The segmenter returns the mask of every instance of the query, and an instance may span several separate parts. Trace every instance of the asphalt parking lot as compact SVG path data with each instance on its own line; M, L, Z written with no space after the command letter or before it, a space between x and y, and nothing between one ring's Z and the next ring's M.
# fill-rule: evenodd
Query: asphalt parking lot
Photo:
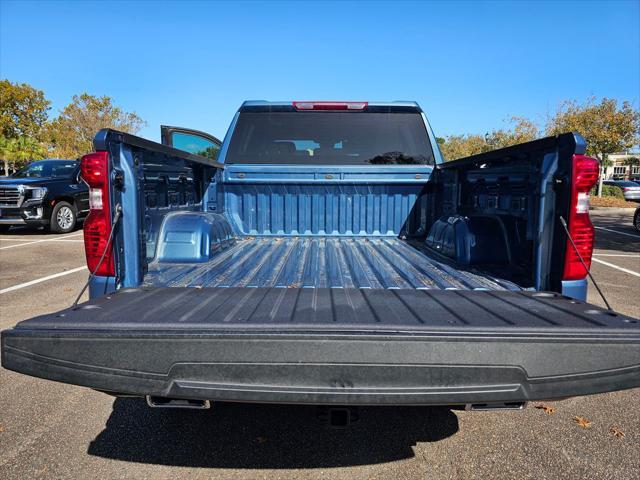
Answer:
M208 411L149 410L143 400L117 399L87 389L36 379L0 369L0 479L49 478L296 478L372 479L377 478L609 478L618 480L640 478L640 389L550 402L556 413L548 414L532 405L520 412L469 412L440 408L361 408L359 421L346 430L334 430L318 423L314 407L218 404ZM9 328L19 320L69 307L86 279L81 231L59 236L19 230L0 235L0 329ZM592 271L615 310L640 318L640 236L631 225L631 210L597 210L591 215L598 230ZM590 428L582 428L572 420L578 415L592 422ZM588 301L603 305L593 287ZM612 435L612 426L624 433L624 437Z

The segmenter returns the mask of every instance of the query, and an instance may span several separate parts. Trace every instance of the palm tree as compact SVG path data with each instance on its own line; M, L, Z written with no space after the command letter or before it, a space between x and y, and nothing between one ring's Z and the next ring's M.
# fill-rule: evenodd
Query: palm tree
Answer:
M634 173L634 167L639 167L640 165L640 158L636 156L632 156L627 158L625 162L628 167L629 165L629 179L632 180L638 181L638 176L637 169Z
M0 157L3 161L4 165L4 174L9 176L9 163L12 159L14 148L13 144L15 139L9 139L3 136L0 136Z
M41 144L31 137L19 137L16 141L14 147L14 159L16 164L22 166L30 161L44 158L45 152Z
M30 161L44 158L46 154L45 148L36 140L30 137L24 137L12 138L0 137L0 156L4 162L5 175L9 175L9 162L13 163L14 168L22 166Z

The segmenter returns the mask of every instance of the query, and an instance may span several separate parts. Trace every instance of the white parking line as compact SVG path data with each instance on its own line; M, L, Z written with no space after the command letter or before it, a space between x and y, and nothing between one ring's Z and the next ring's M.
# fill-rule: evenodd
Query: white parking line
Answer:
M84 240L82 239L72 239L60 238L62 239L54 238L50 238L52 239L47 239L48 241L57 242L84 242ZM12 239L0 238L0 241L31 243L33 242L32 240L20 239Z
M640 254L604 254L594 253L593 256L610 257L622 257L639 258L640 260Z
M68 235L52 238L43 239L34 241L29 241L25 243L16 244L3 247L0 247L0 250L3 250L12 248L25 246L39 243L55 241L79 236L84 234L81 231L80 233L76 233Z
M10 237L8 238L0 238L0 241L17 242L31 242L33 241L33 237L31 238L20 238Z
M24 288L43 282L71 274L87 269L86 266L82 266L73 269L50 275L36 279L31 281L16 285L0 290L0 294L8 293L9 292Z
M639 277L640 277L640 273L624 268L596 258L592 258L592 261L599 263L604 265L621 271L634 276Z
M615 233L623 235L629 236L640 239L640 235L633 234L616 230L611 229L603 227L596 226L593 228L597 229Z

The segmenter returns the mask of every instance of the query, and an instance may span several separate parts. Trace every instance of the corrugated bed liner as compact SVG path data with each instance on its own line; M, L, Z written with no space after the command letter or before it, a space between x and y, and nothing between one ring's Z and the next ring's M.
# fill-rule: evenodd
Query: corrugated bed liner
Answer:
M144 280L144 285L163 287L246 287L292 288L344 288L474 290L522 290L515 284L471 269L463 270L435 259L419 246L396 238L319 238L297 237L247 237L237 241L235 245L219 253L207 263L192 264L152 263Z

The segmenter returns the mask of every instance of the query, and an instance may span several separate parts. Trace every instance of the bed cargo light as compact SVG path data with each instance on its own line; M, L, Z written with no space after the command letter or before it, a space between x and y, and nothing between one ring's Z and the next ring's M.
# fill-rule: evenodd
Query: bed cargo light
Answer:
M293 105L296 110L337 110L360 111L366 109L368 105L368 102L347 102L325 101L294 101Z
M95 274L99 276L115 276L115 270L112 244L106 250L111 228L111 220L109 182L109 162L108 151L98 151L83 156L81 160L81 171L82 177L89 186L89 198L90 212L84 223L84 237L86 260L89 271L92 272L98 267ZM105 250L103 262L97 267Z
M574 155L572 159L571 194L571 203L568 220L568 228L578 250L587 267L590 268L594 244L595 231L589 216L589 192L597 182L599 175L599 164L596 159L583 155ZM587 277L587 272L571 243L567 239L563 276L563 280L579 280Z

